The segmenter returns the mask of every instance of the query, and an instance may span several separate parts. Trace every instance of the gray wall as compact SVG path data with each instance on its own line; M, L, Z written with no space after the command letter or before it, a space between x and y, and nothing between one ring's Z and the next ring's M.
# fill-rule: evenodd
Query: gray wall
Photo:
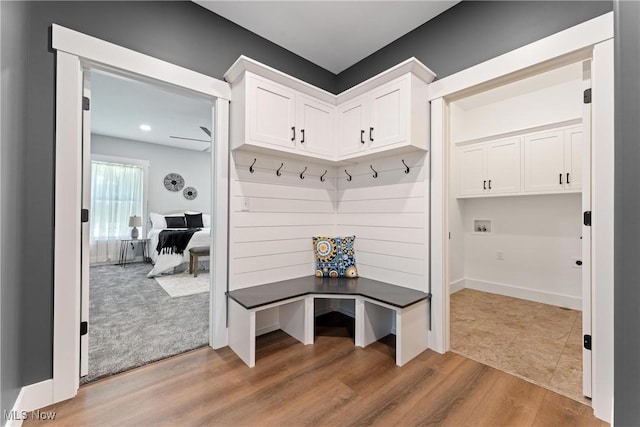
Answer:
M640 180L640 89L640 1L615 1L616 27L615 31L616 83L615 95L616 127L615 145L616 153L615 186L615 288L614 379L614 425L619 426L637 426L640 421L640 313L638 306L640 299L640 264L637 259L640 252L640 199L638 191Z
M26 125L26 104L24 96L26 92L28 21L29 4L21 2L10 2L0 1L1 29L0 63L1 67L0 163L0 208L0 305L0 368L1 376L0 393L1 397L0 410L11 410L23 383L21 376L23 366L21 352L22 333L20 323L20 315L22 308L22 285L20 265L23 241L21 233L27 224L22 215L23 202ZM4 417L0 423L4 424Z
M210 12L191 2L123 2L32 2L30 20L29 85L28 92L29 126L27 132L26 191L27 197L25 213L26 219L25 241L29 246L28 260L39 260L24 267L23 283L26 301L23 319L24 343L24 385L52 378L52 289L53 256L54 124L55 55L50 49L50 25L54 23L157 57L220 79L224 73L241 53L329 90L334 90L334 75Z
M612 10L612 2L608 1L464 1L388 45L339 74L337 90L343 91L408 58L414 56L437 74L439 79L570 27Z

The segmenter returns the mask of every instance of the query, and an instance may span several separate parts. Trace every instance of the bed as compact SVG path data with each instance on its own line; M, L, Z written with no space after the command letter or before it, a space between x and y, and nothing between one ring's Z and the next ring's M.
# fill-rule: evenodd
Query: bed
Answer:
M187 230L187 227L167 227L167 218L168 216L171 224L171 218L185 217L185 213L188 215L199 215L188 211L181 213L159 214L154 213L150 214L150 219L152 226L146 237L149 239L149 255L154 266L152 270L147 274L147 277L154 277L163 274L169 274L187 269L189 264L189 249L194 247L211 245L211 237L210 216L207 214L202 214L202 227L198 227L199 230L193 234L182 254L172 253L164 253L168 251L162 251L158 253L157 249L160 233L164 230Z

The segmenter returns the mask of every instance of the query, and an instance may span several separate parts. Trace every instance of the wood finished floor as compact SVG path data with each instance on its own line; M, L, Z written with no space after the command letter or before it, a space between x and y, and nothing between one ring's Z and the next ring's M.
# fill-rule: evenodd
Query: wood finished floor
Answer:
M28 420L22 425L28 426L48 424L82 426L186 426L199 425L252 426L307 426L388 425L409 426L443 425L456 426L604 426L609 425L594 418L592 408L495 369L450 352L443 355L427 350L402 368L395 366L393 335L364 349L355 347L346 327L323 327L313 345L304 346L280 330L257 338L256 368L249 369L228 347L215 351L209 348L200 349L83 386L75 398L44 409L56 412L55 422Z

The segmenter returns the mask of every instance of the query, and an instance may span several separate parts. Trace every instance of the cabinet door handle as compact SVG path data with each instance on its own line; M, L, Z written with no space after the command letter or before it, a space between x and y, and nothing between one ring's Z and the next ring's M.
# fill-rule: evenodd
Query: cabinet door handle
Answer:
M361 130L361 143L364 144L365 144L364 137L365 130Z
M486 182L488 181L484 180L483 183L483 189L486 190L487 189L486 186Z
M488 183L488 189L491 190L491 180L489 180Z
M303 129L301 129L301 133L302 137L300 143L304 143L305 141L305 130Z
M291 128L292 132L292 136L291 141L295 141L295 126L294 126L292 127Z
M559 176L559 184L561 185L563 184L562 179L562 175L564 174L560 173Z
M566 173L566 183L569 184L570 184L570 174L568 173Z
M374 141L373 134L372 135L374 128L372 127L370 127L370 134L369 138L372 143Z

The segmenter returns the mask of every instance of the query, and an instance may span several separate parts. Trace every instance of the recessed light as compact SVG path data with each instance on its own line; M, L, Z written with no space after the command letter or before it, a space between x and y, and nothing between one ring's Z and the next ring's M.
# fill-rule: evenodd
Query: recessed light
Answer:
M152 127L147 124L141 124L139 128L144 131L150 131Z

